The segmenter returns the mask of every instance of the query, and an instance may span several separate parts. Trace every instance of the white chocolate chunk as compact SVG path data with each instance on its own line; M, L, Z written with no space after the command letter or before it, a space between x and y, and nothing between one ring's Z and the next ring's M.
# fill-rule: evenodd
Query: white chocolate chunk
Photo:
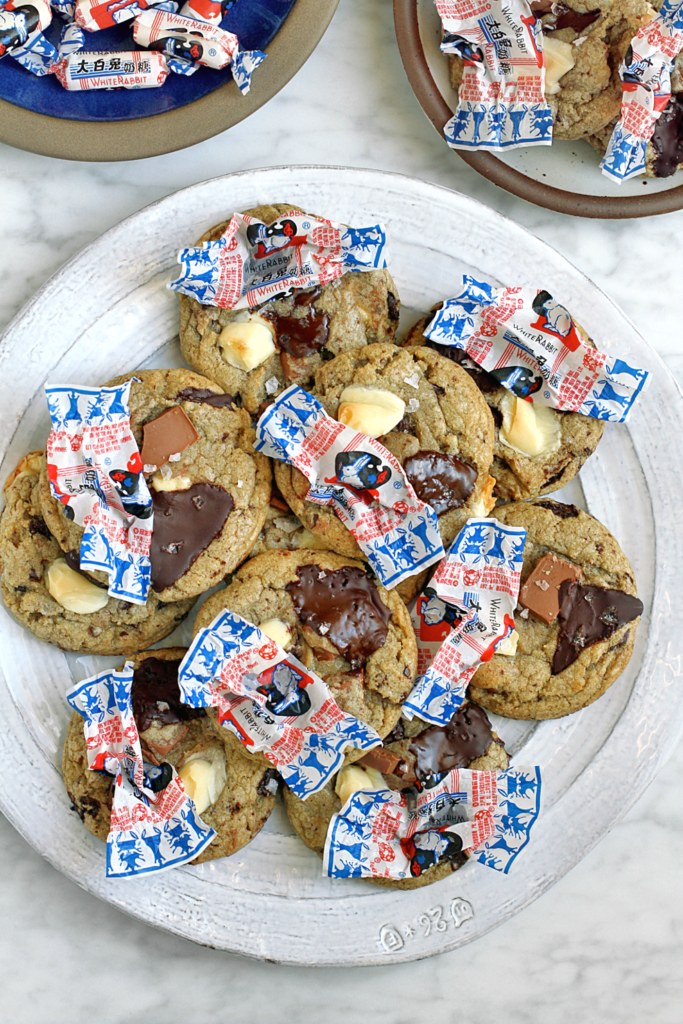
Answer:
M545 85L544 90L546 95L553 95L559 92L561 88L559 82L562 77L575 66L575 61L571 44L543 35L543 47L545 58Z
M354 792L365 791L387 788L383 775L376 769L352 764L341 769L338 774L335 785L335 792L340 799L343 806Z
M183 476L164 478L159 472L152 477L151 484L155 491L182 491L191 488L191 479Z
M275 334L273 327L268 321L254 313L245 320L233 321L222 329L218 342L223 359L232 366L243 371L250 371L262 364L276 351L274 342Z
M85 577L70 567L64 558L60 558L51 564L46 573L48 590L54 599L67 610L81 614L90 614L98 611L105 607L109 599L107 591L97 586Z
M561 440L560 416L550 407L532 404L508 392L501 401L500 408L503 418L503 423L499 430L499 437L504 444L527 457L534 458L551 454L559 449Z
M273 618L261 623L259 627L268 637L276 642L281 648L286 649L292 643L293 639L292 632L285 622L279 619Z
M341 392L337 418L342 423L373 438L381 436L392 430L403 418L405 411L405 404L401 398L388 391L361 385L351 385Z
M226 785L227 779L224 756L209 749L208 751L189 756L183 765L178 771L186 792L195 805L196 811L200 815L215 803Z
M495 649L495 653L499 655L512 656L516 654L519 637L519 635L516 630L513 630L511 634L498 644Z

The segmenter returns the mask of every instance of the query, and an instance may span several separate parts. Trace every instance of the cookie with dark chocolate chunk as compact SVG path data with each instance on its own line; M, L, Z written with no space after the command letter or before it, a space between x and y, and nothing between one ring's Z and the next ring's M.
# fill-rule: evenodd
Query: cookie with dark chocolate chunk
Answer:
M190 365L213 380L228 392L239 397L245 409L255 416L263 402L292 384L307 387L325 360L375 341L392 341L398 324L400 304L396 287L387 269L379 269L367 272L348 273L325 286L269 301L249 312L201 305L195 298L180 294L180 338L182 354ZM235 326L247 322L251 314L265 340L252 359L244 361L230 356L231 337L236 337ZM295 208L292 204L262 205L244 212L270 224ZM225 221L212 228L199 239L198 244L219 239L230 222ZM241 368L258 358L264 359L249 369ZM272 342L264 335L270 325Z

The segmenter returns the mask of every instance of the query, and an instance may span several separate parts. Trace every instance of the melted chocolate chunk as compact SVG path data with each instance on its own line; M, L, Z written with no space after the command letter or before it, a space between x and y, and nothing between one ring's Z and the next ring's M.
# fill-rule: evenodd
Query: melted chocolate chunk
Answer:
M654 172L657 177L667 177L673 175L677 169L679 163L683 162L683 95L674 93L663 112L655 123L654 132L651 139L652 145L657 155L654 164Z
M533 0L530 4L531 9L534 14L539 14L549 13L552 9L554 0Z
M559 633L552 665L552 675L563 671L579 657L583 649L608 638L624 625L640 616L643 610L643 603L638 599L622 591L602 588L566 581L560 587Z
M40 517L31 517L29 521L29 533L33 536L37 533L49 539L53 538L44 520Z
M384 745L402 740L405 736L405 730L403 720L400 718L393 730L387 735L383 741Z
M431 726L410 742L409 751L416 757L415 776L421 781L433 775L439 775L456 768L466 768L471 762L484 754L494 739L490 723L485 711L477 705L465 703L456 711L447 726Z
M183 491L152 491L154 514L154 524L150 550L152 588L159 593L174 583L187 571L197 558L220 532L234 505L233 497L221 487L207 483L198 483Z
M295 306L304 306L308 307L303 317L291 317L278 315L274 310L265 310L261 315L272 323L275 330L279 348L295 359L302 359L315 354L321 350L328 339L329 325L329 316L314 309L313 304L320 296L322 290L318 288L310 291L298 293L294 299Z
M297 616L301 622L328 639L351 664L352 669L359 669L373 653L383 646L386 639L391 611L382 601L375 583L359 568L345 567L334 571L323 570L316 564L300 567L298 571L299 581L287 584L286 589L292 599Z
M461 365L479 388L483 394L490 394L500 389L501 385L496 379L471 359L465 350L453 346L443 345L425 338L425 344L441 355Z
M562 3L556 3L553 8L551 17L543 26L543 31L551 33L567 28L573 29L580 35L599 18L601 12L599 8L585 13L579 12Z
M563 519L578 517L580 510L572 504L566 504L551 500L544 500L534 503L539 507L545 508L553 513L557 517Z
M278 784L281 778L280 774L275 768L267 768L257 786L257 794L263 797L275 795L273 790L277 791Z
M142 661L134 671L131 693L132 699L133 713L139 732L145 732L153 722L168 725L203 717L206 713L204 708L194 708L181 702L180 692L178 684L178 672L180 661L171 661L151 657Z
M98 587L107 590L109 584L100 582L81 570L80 565L80 555L79 551L74 549L63 553L63 556L68 566L75 571L87 578L89 582Z
M322 295L322 287L315 287L315 288L304 291L297 292L294 298L294 305L301 306L311 305Z
M72 803L71 807L78 815L83 823L85 821L85 816L88 815L95 818L100 810L101 804L99 800L87 794L83 794L79 799L78 803ZM114 781L112 777L112 782Z
M406 460L403 468L419 499L429 504L437 515L462 507L473 492L478 476L476 468L469 463L454 456L433 451L420 451Z
M396 297L392 292L387 292L387 299L388 313L389 319L393 322L398 322L400 315L400 305Z
M229 394L218 394L208 389L203 389L188 387L178 392L176 396L176 401L187 401L199 404L206 404L216 408L234 408L234 398Z

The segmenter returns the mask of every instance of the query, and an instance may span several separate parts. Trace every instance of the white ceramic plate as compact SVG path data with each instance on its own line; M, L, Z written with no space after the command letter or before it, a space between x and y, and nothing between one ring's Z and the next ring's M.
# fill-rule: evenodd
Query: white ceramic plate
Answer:
M340 221L386 224L390 241L389 259L408 321L451 292L464 269L506 283L544 286L569 307L602 348L654 370L653 383L627 426L609 426L597 453L590 459L572 493L616 534L635 568L645 609L630 668L600 701L576 715L538 725L497 720L497 728L518 762L544 765L545 805L529 846L507 878L472 862L432 888L393 893L362 882L332 881L321 877L321 861L294 836L280 805L255 841L230 859L170 871L153 879L106 881L103 846L87 832L69 806L59 769L68 709L63 695L69 685L105 659L80 660L36 641L0 608L0 806L19 831L62 872L91 892L144 921L204 944L260 958L297 964L340 965L398 962L423 957L469 942L530 903L574 865L612 827L645 788L668 756L683 726L683 638L674 608L683 557L676 521L681 497L681 462L677 440L683 433L683 402L674 381L622 312L559 254L514 223L462 195L416 180L383 172L321 167L294 167L245 172L192 186L145 209L92 243L53 277L10 325L0 347L2 479L27 450L43 445L49 424L42 391L44 381L94 384L141 365L178 365L176 296L164 287L176 268L176 252L229 213L261 203L290 201ZM165 643L188 640L188 623Z

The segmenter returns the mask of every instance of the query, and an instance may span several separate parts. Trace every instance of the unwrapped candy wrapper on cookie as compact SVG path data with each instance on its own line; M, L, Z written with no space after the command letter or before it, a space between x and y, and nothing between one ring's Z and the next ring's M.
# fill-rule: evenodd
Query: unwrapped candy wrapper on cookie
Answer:
M416 716L435 725L446 725L465 698L467 687L478 666L491 659L497 645L508 638L514 629L513 613L517 603L526 535L524 528L505 525L491 519L470 519L452 544L447 556L438 567L426 592L420 595L411 614L418 644L418 680L403 707L402 714L410 719Z
M552 141L552 115L544 93L545 70L541 24L524 0L435 0L444 30L441 52L460 56L465 64L456 113L444 127L445 137L451 148L500 151L525 146L550 145Z
M182 700L193 707L217 707L221 725L231 730L250 752L261 752L279 771L287 784L298 797L304 798L322 788L342 764L346 747L351 745L364 751L380 744L380 737L374 729L340 709L323 680L303 665L257 627L235 613L225 610L220 613L209 626L198 633L181 664L178 677Z
M327 284L348 272L362 272L386 267L385 251L386 237L382 224L366 228L352 228L292 210L268 225L254 217L235 213L220 239L182 250L177 257L182 269L180 276L167 287L193 297L203 304L232 309L253 307L297 289L306 289Z
M153 874L184 864L198 856L215 837L215 832L201 821L176 772L167 762L157 767L144 761L132 706L133 665L128 662L122 671L107 671L76 684L67 694L68 703L83 717L89 769L110 774L115 778L106 856L106 877L119 878Z
M598 419L624 423L637 399L649 384L650 372L632 366L623 360L590 348L581 338L568 311L546 291L532 288L499 288L465 275L461 292L454 298L447 300L435 314L423 333L432 341L464 350L468 356L519 398L562 411L576 412Z
M306 500L332 507L341 521L352 533L381 582L389 589L442 558L444 554L436 516L431 507L418 499L398 460L377 441L331 418L313 396L295 385L286 390L263 414L257 425L255 448L269 457L284 461L300 470L312 484Z
M82 91L117 88L134 89L156 88L162 86L169 74L168 66L164 55L155 52L144 51L87 52L82 51L68 56L55 65L54 72L63 87L70 91Z
M623 90L621 114L610 139L606 153L600 165L604 175L617 183L643 173L646 165L646 147L653 134L657 120L671 99L671 74L676 56L683 47L683 0L665 0L654 19L639 29L619 69Z
M514 767L501 772L453 769L434 786L417 792L385 789L355 792L332 819L328 828L323 859L323 874L335 878L384 878L397 880L415 878L444 859L451 859L463 851L471 852L472 858L496 870L507 873L518 855L529 842L531 829L539 815L541 802L541 770L537 767Z
M150 584L151 566L149 554L153 523L152 499L144 479L142 462L130 425L129 396L132 380L118 386L100 389L74 386L45 388L52 425L46 452L48 473L52 494L63 506L63 514L85 528L80 549L81 569L104 571L109 577L108 594L123 600L140 604L146 603Z

